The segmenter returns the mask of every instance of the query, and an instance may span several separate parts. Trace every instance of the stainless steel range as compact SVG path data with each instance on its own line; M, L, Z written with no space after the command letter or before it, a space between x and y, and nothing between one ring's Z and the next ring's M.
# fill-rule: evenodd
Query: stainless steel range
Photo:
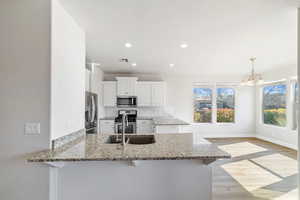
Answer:
M125 133L130 134L134 134L136 133L137 123L137 110L120 110L118 111L118 115L115 119L115 133L121 134L122 132L122 118L124 112L127 116L126 123Z

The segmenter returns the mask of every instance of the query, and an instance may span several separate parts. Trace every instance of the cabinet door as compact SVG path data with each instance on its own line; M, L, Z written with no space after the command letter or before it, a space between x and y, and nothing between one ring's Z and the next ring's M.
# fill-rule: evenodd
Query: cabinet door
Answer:
M151 120L138 120L137 123L137 134L152 133L154 132L153 127L153 121Z
M136 96L136 85L137 79L133 77L131 78L117 77L117 92L118 96Z
M117 92L118 96L127 96L129 95L129 91L128 90L129 84L127 83L130 83L126 80L118 80L117 88Z
M138 106L151 106L151 90L152 86L151 83L146 83L142 82L144 83L139 83L138 82L136 91L137 95L137 100Z
M164 83L153 83L152 86L152 106L158 107L166 105L165 104L165 87Z
M105 134L111 134L115 133L114 122L113 120L100 120L100 133Z
M116 90L117 90L116 86L116 82L103 82L103 106L106 107L112 107L116 106Z
M128 86L127 92L128 92L130 96L136 96L136 87L137 83L136 79L129 79L127 84Z

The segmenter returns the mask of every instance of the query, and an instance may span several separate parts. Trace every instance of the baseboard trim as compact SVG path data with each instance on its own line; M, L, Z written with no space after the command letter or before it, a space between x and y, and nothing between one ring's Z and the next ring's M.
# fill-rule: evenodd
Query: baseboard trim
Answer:
M215 135L211 134L209 135L204 135L201 137L206 138L255 138L255 135L253 134L239 134L225 135L217 134Z
M256 135L256 138L269 142L282 146L298 151L298 149L297 145L290 144L285 142L280 141L273 138L271 138L259 135Z
M241 135L235 136L230 136L216 135L214 136L210 136L208 137L202 136L206 139L222 139L235 138L252 139L259 139L268 142L278 145L288 148L298 151L298 149L297 145L295 145L284 142L271 138L259 135L254 135L256 136L250 135L245 135L239 136Z

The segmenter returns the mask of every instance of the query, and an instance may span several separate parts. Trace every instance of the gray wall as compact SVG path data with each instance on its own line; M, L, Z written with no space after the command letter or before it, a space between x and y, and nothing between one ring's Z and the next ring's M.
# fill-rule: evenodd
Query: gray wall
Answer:
M19 200L23 199L38 200L47 200L49 195L49 171L48 167L30 164L26 163L24 156L26 153L44 149L49 147L50 87L50 0L1 0L0 7L0 25L1 29L0 40L0 89L1 93L0 100L0 200ZM24 122L41 122L41 134L37 136L24 136Z

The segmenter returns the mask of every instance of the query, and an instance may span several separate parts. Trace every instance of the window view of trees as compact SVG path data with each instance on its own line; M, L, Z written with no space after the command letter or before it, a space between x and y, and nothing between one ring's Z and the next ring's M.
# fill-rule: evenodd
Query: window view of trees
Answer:
M286 115L286 100L287 86L284 84L279 84L275 85L265 86L263 89L263 120L265 124L267 124L279 126L283 127L286 126L287 122Z
M208 88L194 88L193 92L194 96L194 122L199 123L211 123L212 121L212 90Z
M217 87L214 91L215 86L211 88L206 86L202 87L197 86L193 88L194 108L193 117L195 123L212 123L216 121L218 123L235 123L235 97L236 93L234 88L226 87ZM299 85L294 79L288 85L284 83L279 83L271 85L266 85L262 87L263 96L262 97L262 111L263 123L269 125L273 125L283 127L287 127L287 104L288 86L291 88L291 92L289 92L289 97L294 98L291 107L291 112L293 112L293 116L291 118L290 129L295 130L298 128L298 117L299 119L298 107L300 102L299 91ZM216 105L216 113L212 110ZM216 91L216 98L213 99L214 93Z
M233 123L235 120L235 90L232 88L217 88L217 122L222 123Z

